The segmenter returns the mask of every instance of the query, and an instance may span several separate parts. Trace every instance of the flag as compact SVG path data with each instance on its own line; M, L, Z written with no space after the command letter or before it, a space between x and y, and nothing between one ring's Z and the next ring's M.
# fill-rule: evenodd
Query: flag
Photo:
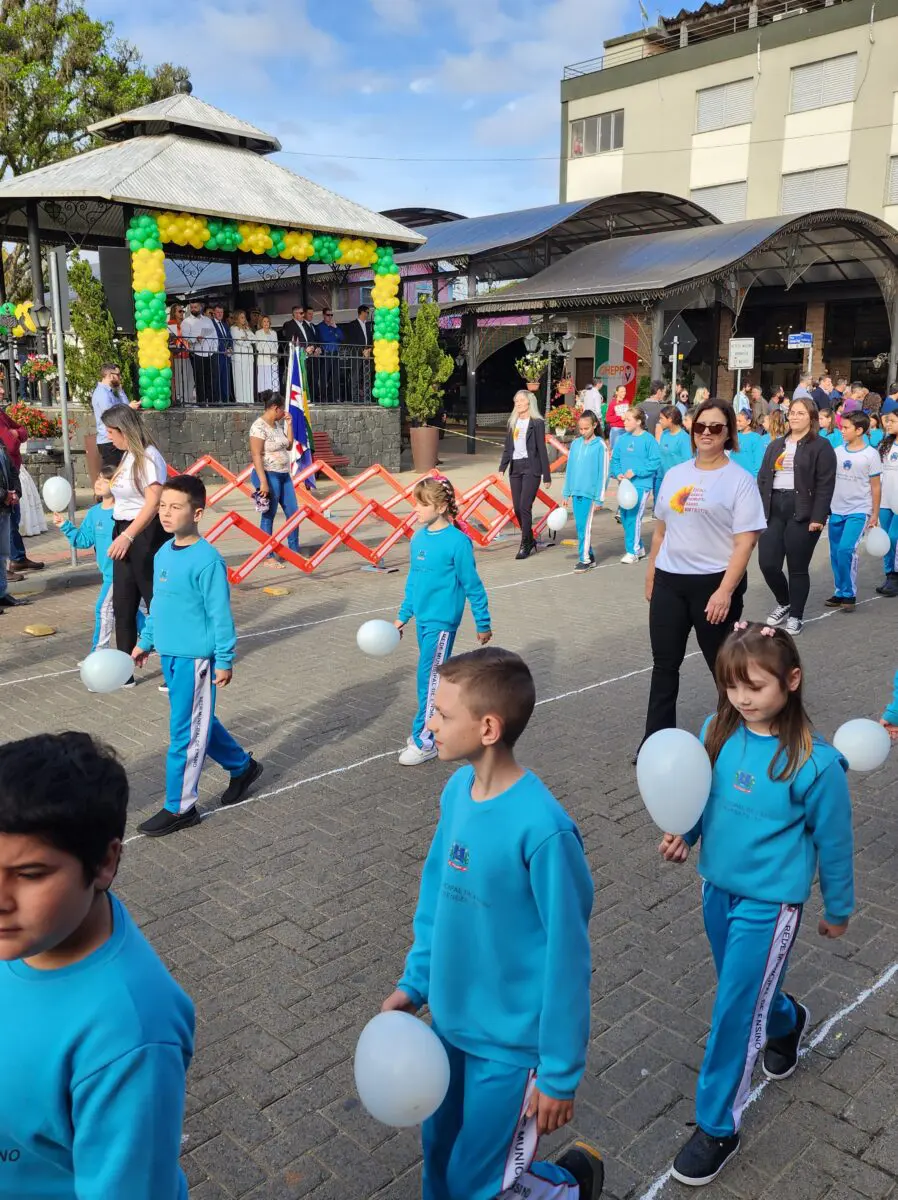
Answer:
M295 474L312 465L314 458L314 448L310 414L308 406L304 356L295 346L291 346L290 360L287 376L285 400L294 440L292 473ZM313 490L316 486L314 476L309 476L305 481L305 485Z

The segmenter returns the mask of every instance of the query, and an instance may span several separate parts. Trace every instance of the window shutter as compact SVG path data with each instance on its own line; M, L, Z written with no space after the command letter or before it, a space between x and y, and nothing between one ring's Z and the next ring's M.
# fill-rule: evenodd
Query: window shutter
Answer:
M793 68L791 79L791 102L790 111L794 113L806 111L825 106L854 101L858 54L849 54Z
M898 204L898 156L890 158L888 181L888 187L887 204Z
M691 199L704 207L723 222L730 222L744 220L746 216L747 200L747 180L727 184L691 190Z
M753 98L754 88L752 79L747 79L726 85L725 108L725 126L731 126L751 122L752 118Z
M751 122L752 116L754 85L751 78L700 90L697 95L696 133L702 133L735 125Z
M785 215L845 206L847 192L848 164L786 175L782 176L782 196L781 211Z
M698 92L696 132L703 133L722 128L724 124L726 101L726 87L708 88Z

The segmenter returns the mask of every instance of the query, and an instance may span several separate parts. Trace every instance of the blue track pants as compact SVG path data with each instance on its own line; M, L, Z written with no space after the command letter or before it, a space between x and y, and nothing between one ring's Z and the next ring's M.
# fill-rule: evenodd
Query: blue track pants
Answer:
M426 726L433 712L434 695L439 682L438 669L451 655L457 630L439 630L420 625L415 622L419 649L419 658L417 672L417 692L418 706L412 726L412 739L420 749L433 749L433 735Z
M572 508L577 533L579 561L586 563L594 561L594 556L591 545L592 522L595 502L591 497L577 496L571 496Z
M829 535L831 563L835 585L835 595L842 598L852 598L856 596L858 565L858 544L867 526L868 516L862 513L844 516L833 513L829 519Z
M195 806L198 796L198 782L207 754L233 777L242 775L250 766L250 756L236 741L214 715L215 689L212 683L215 668L212 660L161 656L163 675L169 689L170 713L170 740L166 763L166 809L176 813L185 813Z
M625 539L625 548L628 553L638 554L645 549L642 542L642 524L651 487L641 486L631 479L637 492L637 504L631 509L619 508Z
M109 579L104 578L100 590L95 607L95 623L91 651L109 648L114 627L114 621L112 579L111 574ZM146 604L141 600L137 615L137 631L139 636L145 621Z
M890 537L890 550L884 557L884 570L886 574L895 573L896 544L898 544L898 512L885 508L881 508L879 515L880 524Z
M724 1138L739 1130L742 1114L751 1091L752 1071L767 1039L786 1036L796 1028L797 1014L794 1005L780 990L800 923L803 906L777 904L735 897L705 882L703 886L703 915L718 978L711 1028L696 1090L696 1122L709 1136Z
M475 1058L442 1039L450 1061L450 1086L443 1104L422 1128L424 1164L422 1200L494 1200L498 1198L538 1200L579 1200L579 1188L567 1170L550 1163L534 1162L538 1144L535 1119L525 1118L535 1076L530 1069Z

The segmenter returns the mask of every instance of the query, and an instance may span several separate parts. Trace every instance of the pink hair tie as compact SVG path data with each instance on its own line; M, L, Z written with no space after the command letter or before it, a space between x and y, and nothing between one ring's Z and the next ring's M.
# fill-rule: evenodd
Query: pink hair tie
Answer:
M769 637L775 637L775 629L769 626L765 625L760 631L762 636Z
M748 627L748 623L745 621L736 621L733 626L733 630L736 631L746 630Z

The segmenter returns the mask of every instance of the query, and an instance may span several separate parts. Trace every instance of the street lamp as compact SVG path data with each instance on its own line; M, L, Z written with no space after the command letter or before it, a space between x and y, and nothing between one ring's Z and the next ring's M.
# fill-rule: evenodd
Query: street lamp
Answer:
M49 330L51 325L51 311L46 305L42 305L32 310L32 315L38 328L45 332Z
M566 357L571 353L576 339L569 331L562 335L541 323L533 326L523 340L528 353L538 353L548 358L545 410L545 415L547 419L551 406L551 389L552 359L556 356Z

